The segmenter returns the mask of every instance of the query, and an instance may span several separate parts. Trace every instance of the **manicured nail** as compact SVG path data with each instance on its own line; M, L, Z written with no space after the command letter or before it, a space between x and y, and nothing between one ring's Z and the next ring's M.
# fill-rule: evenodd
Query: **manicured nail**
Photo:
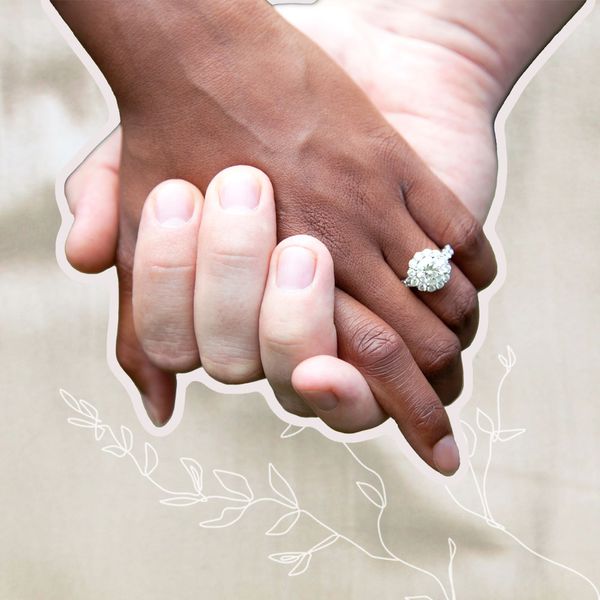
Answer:
M167 423L169 419L165 419L160 410L150 401L148 397L142 394L142 400L144 408L148 416L152 422L156 427L162 427Z
M222 208L226 210L251 210L256 208L259 204L261 189L258 180L248 173L235 173L226 177L219 190L219 199Z
M437 442L433 449L433 461L437 470L444 475L449 476L453 475L458 469L460 465L460 460L459 451L453 435L449 434Z
M308 287L312 282L314 278L316 266L316 257L311 251L303 247L297 246L288 246L281 251L278 259L276 281L278 287L284 289L302 289Z
M332 392L326 391L302 391L301 395L306 399L309 404L322 411L330 411L336 408L339 402L337 397Z
M154 203L155 214L158 221L163 227L172 228L177 228L182 226L192 218L195 206L194 198L191 190L184 182L170 181L158 187L155 192Z

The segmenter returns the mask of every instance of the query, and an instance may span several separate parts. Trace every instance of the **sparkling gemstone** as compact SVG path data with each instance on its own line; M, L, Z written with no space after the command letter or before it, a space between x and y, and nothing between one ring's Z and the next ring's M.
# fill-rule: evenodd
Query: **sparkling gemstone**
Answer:
M453 251L450 246L446 246L443 250L426 249L415 254L413 258L409 261L409 267L405 284L410 287L415 287L420 291L432 292L441 289L449 281L451 272L451 266L448 260L453 256Z

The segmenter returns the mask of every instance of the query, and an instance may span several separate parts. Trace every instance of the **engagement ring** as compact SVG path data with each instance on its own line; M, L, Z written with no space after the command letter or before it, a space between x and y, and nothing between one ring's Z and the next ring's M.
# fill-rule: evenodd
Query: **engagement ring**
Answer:
M407 287L414 287L423 292L433 292L442 289L449 280L451 273L451 267L450 260L454 253L450 245L446 245L442 250L427 249L417 252L409 262L407 277L403 282Z

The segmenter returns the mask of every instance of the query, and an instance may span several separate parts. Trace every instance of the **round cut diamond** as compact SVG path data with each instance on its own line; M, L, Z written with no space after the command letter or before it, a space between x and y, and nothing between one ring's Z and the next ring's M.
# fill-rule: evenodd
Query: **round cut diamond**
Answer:
M407 287L416 287L419 291L433 292L441 289L449 281L451 272L451 266L449 261L453 253L452 247L446 245L443 250L426 249L416 253L409 263L407 278L404 282Z

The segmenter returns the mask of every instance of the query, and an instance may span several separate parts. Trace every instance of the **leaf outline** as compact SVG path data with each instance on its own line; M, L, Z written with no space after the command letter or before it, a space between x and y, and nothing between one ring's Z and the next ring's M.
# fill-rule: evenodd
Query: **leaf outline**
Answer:
M80 399L79 404L82 410L86 415L95 420L98 420L99 415L98 414L98 410L91 404L84 399Z
M93 428L95 427L95 423L86 419L75 417L69 417L67 420L68 423L75 426L85 428Z
M300 559L292 569L288 572L288 576L292 577L300 575L304 573L308 568L312 558L312 554L307 551Z
M143 475L150 476L154 472L158 465L159 460L158 455L153 445L146 441L144 445L144 460Z
M241 519L247 507L243 506L244 507L226 507L217 518L200 522L198 526L205 528L215 528L213 529L229 527ZM233 516L228 520L225 518L228 513Z
M275 553L268 556L269 559L280 564L291 564L296 563L305 554L301 552L281 552L279 553Z
M516 429L504 429L500 431L496 432L496 439L501 442L507 442L512 440L521 435L527 431L525 428L518 428Z
M133 446L133 434L131 430L127 427L121 424L120 428L121 438L123 443L121 447L125 448L127 452L130 452Z
M305 429L305 426L297 426L290 423L284 430L280 435L280 439L287 439L299 434Z
M288 481L285 479L272 463L269 463L268 470L268 478L271 489L279 496L286 501L293 508L298 508L298 501L296 495ZM275 484L277 481L289 495L287 495L282 491L278 489Z
M164 505L176 507L185 507L194 505L202 501L202 499L197 497L191 496L173 496L169 498L160 499L160 503Z
M246 477L238 473L230 471L218 469L213 469L213 474L224 489L246 500L251 501L254 497L254 495L246 478ZM232 486L234 481L240 483L247 491L236 490ZM229 482L225 481L229 477Z
M383 509L385 506L385 502L383 497L381 493L372 485L366 482L360 481L355 481L356 485L366 498L375 506L380 509Z
M196 492L199 494L202 492L203 482L203 468L195 459L187 457L180 457L180 462L190 477L193 486Z
M59 393L65 403L73 410L81 414L81 410L79 406L79 403L76 398L64 389L60 387Z
M490 435L495 434L495 426L494 422L488 414L478 407L476 410L476 422L478 427L481 431ZM489 429L486 428L488 425Z
M110 445L104 446L101 450L114 456L118 458L123 458L127 453L122 447L116 444L112 444Z
M463 431L463 435L467 443L468 452L469 458L473 457L476 451L478 439L477 434L473 427L466 421L461 419L460 422L464 427ZM470 432L472 439L472 445L465 432L465 430Z
M270 529L264 534L270 536L282 536L287 534L296 524L300 516L300 511L296 510L287 513L280 517Z
M340 538L339 534L334 533L317 544L310 549L310 553L315 553L324 549L335 543Z

